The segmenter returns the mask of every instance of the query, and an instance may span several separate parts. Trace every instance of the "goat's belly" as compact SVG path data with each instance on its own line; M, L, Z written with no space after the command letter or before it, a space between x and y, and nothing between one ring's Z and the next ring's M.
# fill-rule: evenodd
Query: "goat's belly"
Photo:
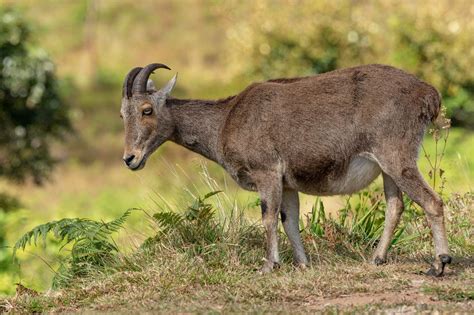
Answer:
M346 173L343 177L336 180L330 180L328 183L329 193L334 194L351 194L361 190L369 185L381 172L379 165L375 162L366 158L362 157L356 157L350 163Z
M336 178L330 176L312 184L308 183L296 183L294 189L309 194L325 196L351 194L361 190L366 187L375 180L377 176L382 172L377 162L362 156L357 156L351 160L345 172Z

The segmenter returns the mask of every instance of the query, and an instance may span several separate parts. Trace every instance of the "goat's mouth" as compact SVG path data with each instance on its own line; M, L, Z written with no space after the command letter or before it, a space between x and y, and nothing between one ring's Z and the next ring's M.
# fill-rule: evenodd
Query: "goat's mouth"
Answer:
M146 155L144 156L138 161L140 162L134 163L128 166L129 169L133 171L137 171L143 169L146 163Z

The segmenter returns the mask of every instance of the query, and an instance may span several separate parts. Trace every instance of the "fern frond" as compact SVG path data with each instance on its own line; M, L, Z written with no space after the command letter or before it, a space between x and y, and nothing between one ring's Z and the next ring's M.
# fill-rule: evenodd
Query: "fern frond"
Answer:
M158 212L153 215L153 217L156 221L159 227L163 229L165 231L167 231L172 228L176 228L176 227L180 226L184 219L183 215L178 213L172 212Z
M75 219L64 219L57 221L53 221L43 224L37 226L28 232L23 235L16 243L13 248L13 256L15 259L17 250L20 249L24 250L27 245L32 245L32 243L37 246L39 238L42 238L43 242L45 242L48 233L52 231L55 235L55 236L59 235L59 231L63 227L67 227L72 224L74 224ZM57 237L63 240L64 240L64 237Z
M39 240L46 244L47 235L51 233L59 241L64 242L60 249L64 248L67 244L74 243L71 253L73 259L86 256L90 257L96 255L101 252L118 252L118 248L111 238L111 234L115 233L122 227L131 213L132 208L123 213L120 217L109 222L96 221L88 219L78 218L67 218L39 225L23 235L16 243L13 248L13 256L15 260L17 251L20 249L24 250L28 244L37 246Z

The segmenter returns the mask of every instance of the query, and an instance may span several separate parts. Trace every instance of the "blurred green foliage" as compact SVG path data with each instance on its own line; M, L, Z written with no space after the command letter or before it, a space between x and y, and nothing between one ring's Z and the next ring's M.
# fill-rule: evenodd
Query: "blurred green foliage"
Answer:
M3 272L0 272L0 293L9 293L9 289L4 289L10 287L14 277L13 277L12 273L16 267L13 264L13 260L9 248L7 234L7 224L11 223L11 216L13 211L18 210L21 206L20 202L15 198L11 196L4 193L0 193L0 270Z
M416 32L416 22L413 17L408 16L404 18L403 24L398 22L393 30L398 50L394 54L395 62L410 69L418 76L435 85L443 96L444 104L448 110L447 114L452 120L454 125L461 125L467 127L474 128L474 76L472 72L467 66L465 58L469 58L469 51L453 53L457 39L462 41L462 37L453 36L452 32L436 28L432 23L427 23L422 32ZM473 45L472 35L471 40L465 42L466 49L471 49L466 45Z
M368 63L387 63L404 69L439 88L453 125L474 128L474 35L474 27L472 15L472 4L464 3L453 4L448 1L437 1L437 5L415 1L400 3L386 0L375 2L357 1L334 1L330 2L314 1L288 2L286 6L276 4L272 1L258 1L253 5L232 3L228 4L229 12L233 12L233 25L229 32L231 40L231 64L235 65L237 75L243 75L255 79L267 79L285 76L296 76L327 72L339 68Z
M454 126L474 128L474 74L470 69L474 68L474 32L473 5L472 1L458 1L440 0L435 2L381 0L376 2L339 0L331 1L260 0L256 1L150 1L138 2L131 0L109 1L83 0L62 3L59 7L53 0L46 0L31 6L27 0L17 0L14 5L21 8L25 15L37 22L39 37L44 45L58 61L62 76L69 76L81 87L105 88L116 93L125 73L133 66L159 61L167 64L180 73L178 88L195 97L223 97L236 92L252 81L287 76L299 76L325 72L338 68L370 63L384 63L396 66L415 74L440 89ZM165 82L169 74L161 73L154 78Z
M30 176L39 184L50 172L54 162L50 152L50 139L55 138L61 138L65 131L70 130L71 126L68 116L68 109L59 97L58 86L54 71L54 65L43 50L32 43L28 23L17 13L10 9L1 8L0 13L0 124L2 130L0 137L0 175L21 182Z

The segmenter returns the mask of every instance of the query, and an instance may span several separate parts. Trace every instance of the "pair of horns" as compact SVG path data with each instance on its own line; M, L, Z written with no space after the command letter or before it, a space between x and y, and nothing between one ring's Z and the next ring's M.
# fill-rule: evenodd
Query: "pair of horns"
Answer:
M155 70L159 68L163 68L171 70L168 66L160 63L154 63L148 65L144 68L140 67L133 68L127 75L125 78L123 86L123 97L130 98L134 94L144 94L146 91L147 82L149 77L153 72Z

